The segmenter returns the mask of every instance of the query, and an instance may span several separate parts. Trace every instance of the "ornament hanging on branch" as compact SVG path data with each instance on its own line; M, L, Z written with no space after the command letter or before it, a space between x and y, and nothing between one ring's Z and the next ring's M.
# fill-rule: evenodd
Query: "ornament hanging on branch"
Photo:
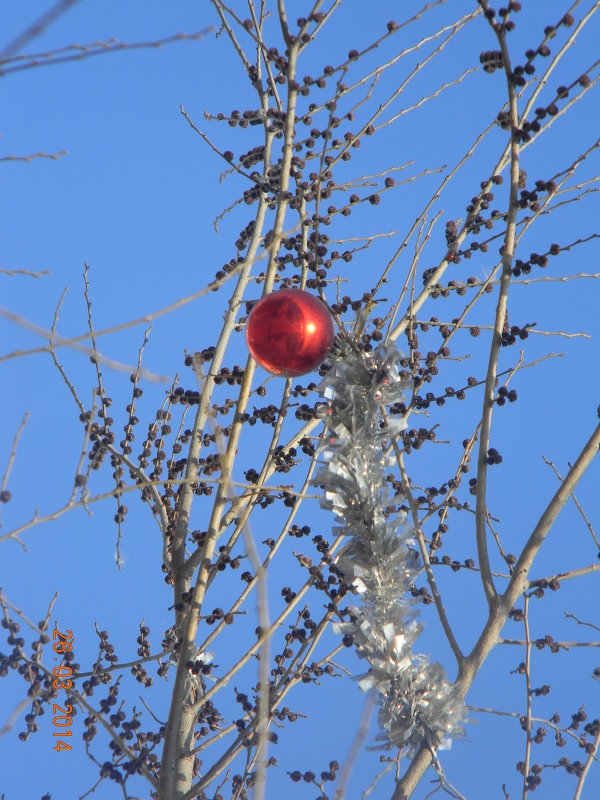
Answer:
M252 309L246 325L246 340L251 354L262 367L273 374L288 377L300 376L316 369L330 350L334 336L333 320L325 304L317 297L301 290L292 289L276 291L262 298Z
M380 701L378 739L387 747L396 746L414 752L424 741L434 753L452 737L462 735L463 701L455 697L441 665L430 662L426 656L412 653L412 648L423 627L416 622L418 612L409 591L419 569L419 558L405 514L389 515L391 501L385 476L394 459L386 455L392 439L405 427L405 421L391 410L401 400L407 384L400 379L399 362L402 357L392 342L369 354L350 351L335 363L319 388L328 403L318 411L329 432L319 451L322 467L312 482L325 488L321 506L334 512L342 525L334 533L347 535L350 539L340 552L336 565L348 583L355 587L361 600L360 606L350 606L350 621L335 624L334 629L355 645L359 657L366 659L370 668L358 681L363 690L377 689Z

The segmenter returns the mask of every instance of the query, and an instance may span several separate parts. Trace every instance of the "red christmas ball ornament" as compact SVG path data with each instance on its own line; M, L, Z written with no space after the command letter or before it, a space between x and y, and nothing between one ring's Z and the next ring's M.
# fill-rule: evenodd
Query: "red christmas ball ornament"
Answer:
M275 291L262 298L252 309L246 325L246 338L249 350L256 361L269 372L287 377L296 377L312 371L321 363L331 347L334 336L333 320L326 306L318 297L297 289Z

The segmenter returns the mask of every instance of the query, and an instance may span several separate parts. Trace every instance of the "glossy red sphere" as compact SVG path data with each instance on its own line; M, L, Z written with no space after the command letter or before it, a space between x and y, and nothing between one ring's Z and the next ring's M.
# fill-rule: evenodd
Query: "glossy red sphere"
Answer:
M330 349L334 338L333 320L325 304L318 297L300 290L292 289L276 291L262 298L253 308L248 318L246 329L246 338L249 350L256 361L269 372L287 377L295 377L312 371L318 367Z

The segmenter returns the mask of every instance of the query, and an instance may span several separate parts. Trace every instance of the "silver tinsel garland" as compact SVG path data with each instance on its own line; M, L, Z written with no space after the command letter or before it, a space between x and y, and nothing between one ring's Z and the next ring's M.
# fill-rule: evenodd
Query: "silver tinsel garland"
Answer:
M332 511L343 524L334 531L349 536L350 540L340 552L337 565L347 582L357 588L362 605L350 607L350 621L335 624L334 629L352 640L360 657L367 660L370 669L358 679L362 690L377 690L380 702L378 739L387 747L394 745L412 752L425 741L434 751L462 733L463 702L454 698L442 666L411 650L422 629L416 620L418 613L409 591L421 563L404 513L386 517L384 511L391 503L384 470L394 462L384 454L392 438L405 427L404 420L390 412L390 407L399 402L407 385L399 376L399 362L402 357L392 342L367 355L350 351L337 361L318 389L328 402L318 411L329 432L319 450L322 465L313 482L325 488L321 506Z

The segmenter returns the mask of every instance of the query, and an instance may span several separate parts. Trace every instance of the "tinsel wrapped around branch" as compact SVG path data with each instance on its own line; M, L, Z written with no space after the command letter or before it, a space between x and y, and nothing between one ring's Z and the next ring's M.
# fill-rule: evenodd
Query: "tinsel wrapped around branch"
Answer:
M370 669L358 679L362 690L376 689L380 702L378 739L387 747L394 745L412 752L424 742L435 750L462 733L463 703L454 697L442 666L429 661L427 656L414 654L412 648L423 627L415 621L418 613L410 593L420 562L405 514L388 514L391 501L384 471L393 463L393 457L386 455L391 441L405 426L403 419L393 412L408 386L399 375L400 354L393 343L387 343L368 355L350 351L337 361L318 389L328 402L318 411L328 430L319 451L321 466L313 482L324 489L321 506L334 512L343 524L334 531L351 538L340 552L337 564L346 581L357 589L362 605L350 607L349 621L335 623L335 630L354 644L360 657L367 660Z

